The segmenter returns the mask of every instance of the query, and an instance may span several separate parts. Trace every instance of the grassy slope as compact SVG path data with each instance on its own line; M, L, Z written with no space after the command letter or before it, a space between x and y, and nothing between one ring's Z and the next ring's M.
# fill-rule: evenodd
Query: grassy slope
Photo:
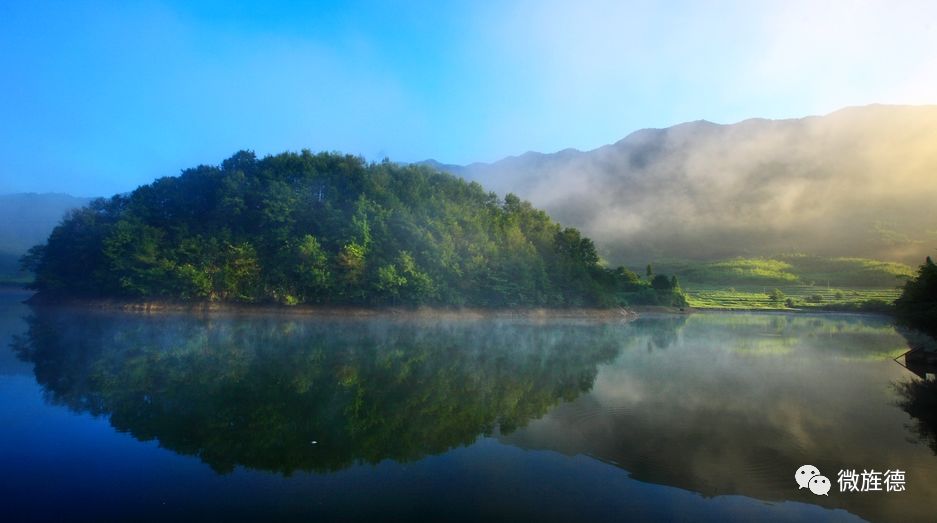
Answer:
M881 302L890 305L900 294L900 289L868 289L798 286L763 287L751 286L728 288L717 286L696 285L685 289L690 307L701 308L750 309L825 309L850 310L883 309ZM786 298L779 300L773 300L769 293L776 288L781 291Z
M783 255L770 258L739 258L705 263L672 261L655 264L656 271L678 274L691 306L699 308L752 309L784 309L797 308L862 310L883 308L881 302L889 304L900 295L900 286L915 272L911 267L898 263L856 258L825 258L803 255ZM780 299L772 299L770 294L776 288L785 296Z

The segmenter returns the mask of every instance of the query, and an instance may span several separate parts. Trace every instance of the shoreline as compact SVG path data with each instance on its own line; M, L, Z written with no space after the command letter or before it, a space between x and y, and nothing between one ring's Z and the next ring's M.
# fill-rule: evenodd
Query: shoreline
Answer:
M163 300L143 301L139 300L96 298L51 298L33 294L22 302L31 306L107 312L107 311L146 314L190 313L195 314L265 314L318 317L398 317L454 319L459 318L495 318L624 320L629 321L648 314L690 315L696 313L758 313L781 314L841 314L892 317L888 313L873 311L815 309L770 309L669 307L661 306L640 306L601 308L589 307L573 308L523 307L510 308L405 306L300 305L223 303L213 302L183 302ZM0 290L28 294L30 290L5 287Z
M80 309L84 311L123 312L142 314L164 314L183 313L206 314L265 314L318 317L398 317L451 319L455 318L478 319L488 318L567 319L582 319L630 321L636 319L640 313L689 314L695 311L689 308L683 309L659 306L649 306L601 308L588 307L580 308L517 307L513 308L451 307L420 306L416 307L388 306L297 305L291 306L276 304L250 304L203 302L149 301L111 299L49 298L34 294L22 302L28 305L45 308Z

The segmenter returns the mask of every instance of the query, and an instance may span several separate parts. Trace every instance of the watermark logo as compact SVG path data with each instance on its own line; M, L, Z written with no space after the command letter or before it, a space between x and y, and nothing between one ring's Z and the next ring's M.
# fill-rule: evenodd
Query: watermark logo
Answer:
M795 479L800 489L807 488L813 493L817 495L828 495L831 485L829 479L821 475L817 467L810 465L802 465L795 473Z
M906 490L906 480L904 471L896 469L883 472L863 469L862 473L857 473L856 469L839 470L837 478L840 492L869 492L873 491L902 492ZM826 477L822 475L817 467L810 465L802 465L795 473L795 479L800 489L808 488L815 495L828 495L832 485L831 481Z
M811 492L816 495L828 495L831 488L831 483L829 479L821 475L811 478L808 485Z

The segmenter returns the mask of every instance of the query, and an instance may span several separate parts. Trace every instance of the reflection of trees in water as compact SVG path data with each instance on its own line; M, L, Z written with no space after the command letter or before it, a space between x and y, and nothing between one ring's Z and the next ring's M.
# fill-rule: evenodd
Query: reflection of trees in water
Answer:
M664 315L643 319L639 319L632 325L632 330L634 338L647 337L646 348L647 352L666 349L674 344L678 341L680 332L687 321L688 315Z
M893 384L900 399L897 404L913 419L909 429L916 434L920 441L928 446L937 455L937 381L927 376L937 373L937 340L922 331L906 328L899 328L898 332L907 340L907 345L914 350L904 355L904 366L918 377Z
M897 383L895 387L901 399L898 404L904 410L914 419L911 429L923 443L928 446L937 455L937 380L922 380L916 379L905 382Z
M287 473L297 470L332 471L360 462L375 463L385 459L410 460L472 442L480 433L509 432L541 416L556 403L570 400L591 389L599 365L618 355L621 327L567 324L559 326L517 322L397 322L382 320L318 320L265 317L196 319L191 317L82 314L37 309L29 321L29 334L13 343L20 358L35 364L35 376L52 400L75 410L109 416L112 426L141 440L157 439L162 446L180 453L197 456L220 473L239 465Z

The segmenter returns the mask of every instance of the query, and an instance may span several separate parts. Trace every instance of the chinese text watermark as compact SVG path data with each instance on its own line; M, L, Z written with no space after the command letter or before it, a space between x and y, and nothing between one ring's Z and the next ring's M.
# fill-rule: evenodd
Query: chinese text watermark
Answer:
M861 473L854 469L839 470L837 477L840 492L871 492L875 491L894 492L902 492L906 490L906 472L900 469L880 471L863 469ZM832 486L831 482L827 477L822 475L817 467L810 465L802 465L795 473L795 479L800 489L806 488L816 495L828 495Z

